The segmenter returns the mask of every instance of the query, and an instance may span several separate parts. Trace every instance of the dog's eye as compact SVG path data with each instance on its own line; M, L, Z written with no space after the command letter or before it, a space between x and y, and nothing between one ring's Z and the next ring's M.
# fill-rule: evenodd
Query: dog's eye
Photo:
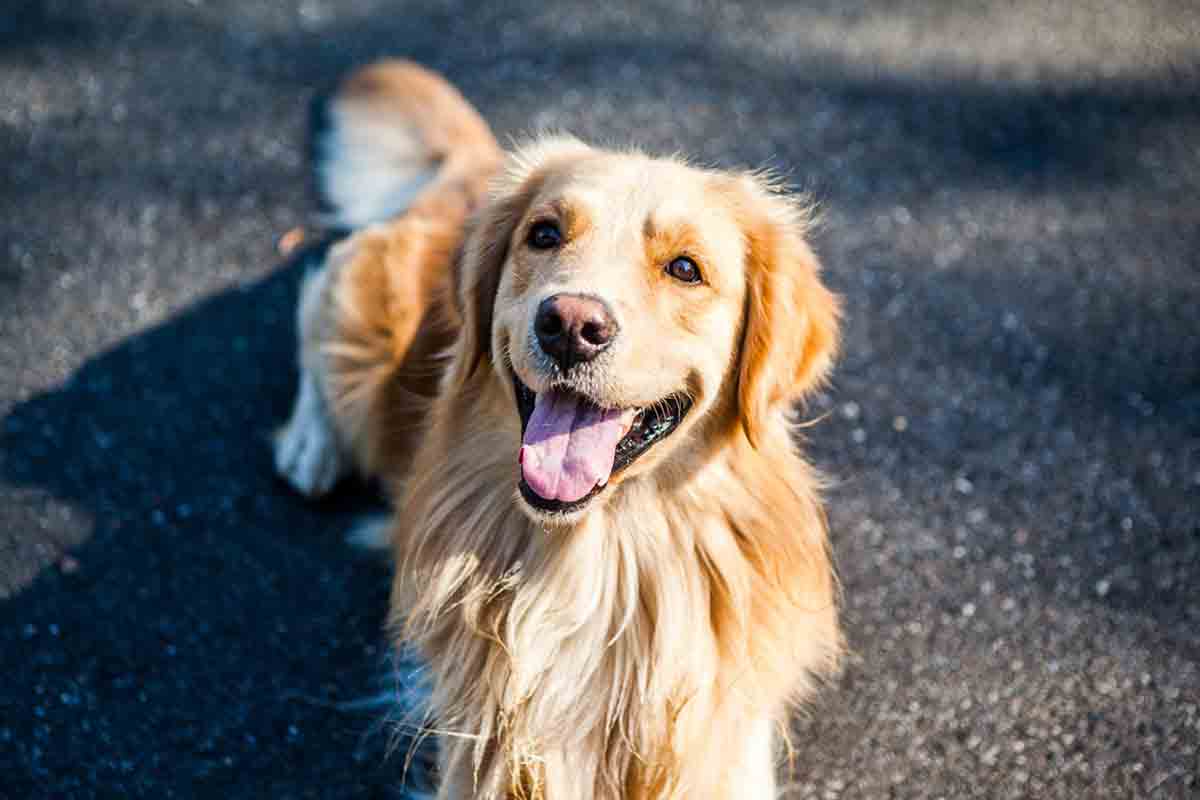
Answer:
M527 238L528 246L538 250L547 250L556 248L561 244L562 236L561 232L555 222L543 221L534 224L530 229Z
M699 281L701 277L699 268L692 259L685 257L677 257L668 264L666 270L670 276L684 283L695 283Z

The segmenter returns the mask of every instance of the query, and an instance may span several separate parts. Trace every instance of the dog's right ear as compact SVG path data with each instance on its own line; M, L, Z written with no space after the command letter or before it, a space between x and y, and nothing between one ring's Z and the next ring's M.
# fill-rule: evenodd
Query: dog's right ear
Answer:
M504 169L491 186L488 199L469 223L461 255L454 267L452 278L453 301L461 326L456 355L456 372L461 382L467 380L491 354L493 306L515 232L553 166L590 153L590 148L578 140L567 137L550 137L534 141L517 149L507 157Z

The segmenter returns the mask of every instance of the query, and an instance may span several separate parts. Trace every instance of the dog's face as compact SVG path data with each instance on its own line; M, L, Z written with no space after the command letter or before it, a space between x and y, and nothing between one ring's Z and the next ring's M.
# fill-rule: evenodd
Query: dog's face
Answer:
M462 356L490 362L494 377L511 389L513 414L520 416L522 435L516 481L528 513L544 521L571 521L599 505L621 482L656 468L695 436L713 436L715 417L732 417L753 441L769 417L824 373L836 336L836 303L817 278L815 261L803 238L801 210L747 175L700 170L673 160L598 151L573 141L551 140L520 153L468 239L461 267L459 299L465 320Z

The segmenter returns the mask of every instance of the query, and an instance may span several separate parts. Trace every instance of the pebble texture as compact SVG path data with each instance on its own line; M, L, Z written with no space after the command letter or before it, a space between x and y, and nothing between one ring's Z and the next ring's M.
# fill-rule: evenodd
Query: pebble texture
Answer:
M594 140L685 151L708 163L774 166L820 198L826 220L815 242L848 311L844 355L832 387L810 405L806 447L831 478L830 511L852 656L844 674L795 725L796 763L787 798L1185 798L1200 795L1200 161L1200 8L1186 0L1025 0L987 5L934 0L693 3L681 0L472 3L190 0L9 0L0 11L0 679L0 797L389 797L402 767L368 713L343 705L378 690L388 569L343 547L341 535L372 498L354 486L311 506L273 480L268 435L284 419L295 383L293 313L300 265L279 266L274 239L311 215L302 132L308 99L349 67L384 54L408 55L447 72L504 135L560 127Z

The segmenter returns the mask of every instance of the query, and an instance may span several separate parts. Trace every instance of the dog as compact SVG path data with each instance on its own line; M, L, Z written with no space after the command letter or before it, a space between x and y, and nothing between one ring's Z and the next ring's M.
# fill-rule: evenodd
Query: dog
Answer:
M323 107L324 128L315 141L317 184L333 225L352 230L303 285L298 313L301 377L294 411L275 442L277 471L301 493L319 496L352 470L380 479L395 506L385 531L396 567L389 620L397 646L413 647L428 667L428 726L438 734L438 798L766 800L775 797L789 710L836 670L843 647L819 477L796 450L794 404L826 378L838 344L839 303L825 285L809 242L810 203L786 194L762 173L697 168L680 159L596 148L564 135L541 135L505 154L476 110L444 79L410 62L386 61L363 68L346 79Z

